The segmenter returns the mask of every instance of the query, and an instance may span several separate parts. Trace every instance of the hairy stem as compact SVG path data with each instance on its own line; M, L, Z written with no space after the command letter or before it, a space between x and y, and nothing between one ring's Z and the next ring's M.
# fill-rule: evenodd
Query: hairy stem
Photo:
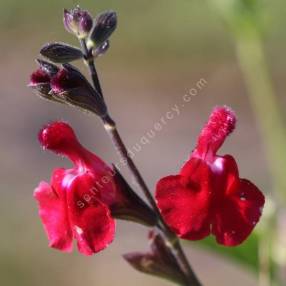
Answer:
M180 242L178 238L169 228L164 221L160 213L152 194L139 171L132 159L129 155L126 147L119 133L115 123L111 117L107 114L106 116L102 118L105 129L110 136L111 139L116 150L119 154L125 161L130 171L133 175L137 183L140 187L149 203L152 207L158 217L159 222L158 227L163 234L166 240L165 242L167 246L171 249L175 256L179 264L183 270L186 276L186 283L184 286L202 286L192 269L182 248ZM94 61L91 53L87 48L85 40L81 40L82 50L84 54L86 63L89 69L90 74L95 88L100 94L103 97L102 91L97 73Z

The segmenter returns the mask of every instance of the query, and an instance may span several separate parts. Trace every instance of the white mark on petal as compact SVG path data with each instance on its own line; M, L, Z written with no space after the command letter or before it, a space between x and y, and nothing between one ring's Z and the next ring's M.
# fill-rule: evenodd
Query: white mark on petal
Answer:
M79 227L78 226L74 226L74 228L77 233L77 234L81 236L83 234L83 230Z

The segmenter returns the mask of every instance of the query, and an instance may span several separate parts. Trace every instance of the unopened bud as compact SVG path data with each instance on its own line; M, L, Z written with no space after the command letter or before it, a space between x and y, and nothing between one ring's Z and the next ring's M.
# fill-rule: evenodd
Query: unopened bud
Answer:
M76 8L69 10L64 9L64 25L67 31L76 35L79 39L83 39L87 37L93 25L93 21L92 17L88 11L80 9L81 8L77 7Z
M124 259L133 267L137 270L144 273L164 278L179 284L180 285L186 285L186 279L184 273L179 265L170 248L166 245L165 241L159 233L150 232L149 236L150 244L150 248L151 248L149 252L133 252L123 255Z
M96 92L87 80L80 72L80 71L73 66L69 64L64 64L62 69L60 69L56 75L51 79L51 92L54 96L60 100L65 102L71 105L96 114L100 116L105 116L107 111L106 106L103 100L100 95Z
M94 47L99 47L103 45L109 38L116 28L117 24L117 16L115 12L113 11L107 11L100 14L96 17L94 26L92 30L89 38L88 45Z
M50 82L53 76L55 76L59 70L57 66L45 61L41 60L37 60L39 67L36 71L31 74L30 79L28 86L35 90L36 94L45 99L46 99L59 102L61 100L53 98L52 94L51 93L51 87Z

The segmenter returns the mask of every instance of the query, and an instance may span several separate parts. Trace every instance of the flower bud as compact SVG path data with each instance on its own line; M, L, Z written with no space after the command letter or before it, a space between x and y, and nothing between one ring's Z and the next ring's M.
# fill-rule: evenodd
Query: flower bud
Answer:
M39 67L36 71L31 74L30 79L28 86L35 90L36 94L40 96L42 98L53 101L62 102L58 99L54 98L53 97L51 93L51 87L50 82L52 77L55 76L58 71L59 70L57 66L45 61L41 60L37 60Z
M73 66L69 64L64 64L62 69L60 69L56 75L51 79L51 93L57 98L62 101L71 105L96 114L100 116L106 115L107 110L104 101L94 88L90 84L82 74Z
M93 21L92 17L88 11L80 9L78 6L76 8L69 10L64 9L64 25L67 31L74 34L80 39L86 38L91 30L93 25Z
M100 14L96 17L94 26L90 35L88 45L94 47L99 47L103 45L109 38L116 28L117 24L117 16L115 12L113 11L107 11Z
M139 271L144 273L160 277L174 282L180 285L186 285L186 279L184 273L181 268L178 264L176 259L170 249L166 244L164 240L160 234L152 231L149 234L150 248L150 252L134 252L128 253L123 255L124 259L134 268Z

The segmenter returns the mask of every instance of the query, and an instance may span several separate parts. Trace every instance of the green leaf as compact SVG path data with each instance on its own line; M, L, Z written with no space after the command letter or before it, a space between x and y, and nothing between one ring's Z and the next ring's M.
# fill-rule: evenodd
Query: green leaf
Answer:
M209 237L205 239L199 243L202 247L218 253L230 258L239 263L247 267L252 269L254 271L258 272L259 268L258 257L258 234L252 234L242 245L234 247L226 247L218 244L213 237Z

